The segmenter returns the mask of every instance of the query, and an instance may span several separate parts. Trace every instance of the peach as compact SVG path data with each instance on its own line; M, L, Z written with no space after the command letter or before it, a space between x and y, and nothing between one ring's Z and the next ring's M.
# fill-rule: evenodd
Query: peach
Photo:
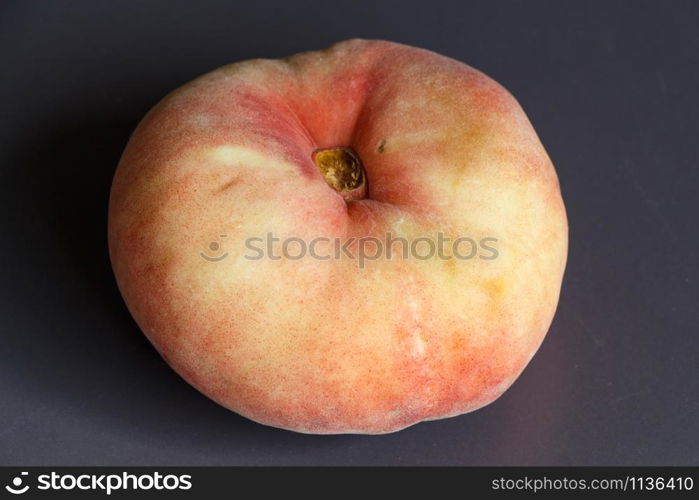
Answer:
M543 341L556 309L567 253L567 220L554 167L522 109L505 88L467 65L425 50L383 41L349 40L323 51L303 53L281 60L251 60L222 67L175 90L149 112L132 135L115 173L109 208L109 249L118 286L133 317L160 354L187 382L223 406L260 423L306 433L390 433L422 421L458 415L478 409L499 397L518 377Z

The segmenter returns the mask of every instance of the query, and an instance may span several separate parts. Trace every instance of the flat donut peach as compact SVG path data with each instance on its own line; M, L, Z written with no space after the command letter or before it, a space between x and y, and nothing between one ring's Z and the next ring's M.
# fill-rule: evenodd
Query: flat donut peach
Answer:
M467 65L429 51L384 41L348 40L323 51L303 53L281 60L251 60L222 67L181 87L162 100L142 120L125 149L114 178L109 207L109 250L118 286L136 322L170 366L195 388L220 404L259 423L306 433L389 433L419 422L467 413L493 402L515 381L539 347L551 323L557 304L567 256L567 220L554 167L520 105L501 85Z

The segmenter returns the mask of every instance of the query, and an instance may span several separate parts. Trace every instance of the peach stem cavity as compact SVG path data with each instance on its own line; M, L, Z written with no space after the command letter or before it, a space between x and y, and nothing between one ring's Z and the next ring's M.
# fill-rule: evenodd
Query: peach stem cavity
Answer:
M323 148L317 149L312 153L312 158L326 182L331 187L347 201L365 198L366 194L366 175L360 159L356 152L350 147L337 147L333 148Z

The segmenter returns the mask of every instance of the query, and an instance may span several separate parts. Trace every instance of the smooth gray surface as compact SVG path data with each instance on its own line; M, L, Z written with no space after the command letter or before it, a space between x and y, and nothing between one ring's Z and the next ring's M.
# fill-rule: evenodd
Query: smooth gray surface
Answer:
M0 465L156 464L445 464L520 465L699 464L699 339L697 307L697 189L699 178L699 11L697 2L384 2L256 1L236 3L150 2L144 6L103 2L4 2L0 8L1 111L0 134L2 221L2 330L0 346ZM280 57L355 36L390 39L435 50L477 67L507 86L524 106L558 170L571 225L569 262L557 317L542 347L517 383L496 403L470 415L421 425L387 436L307 436L260 426L217 406L184 383L158 356L133 323L116 289L106 250L106 209L111 176L129 134L149 107L171 89L224 63L255 57Z

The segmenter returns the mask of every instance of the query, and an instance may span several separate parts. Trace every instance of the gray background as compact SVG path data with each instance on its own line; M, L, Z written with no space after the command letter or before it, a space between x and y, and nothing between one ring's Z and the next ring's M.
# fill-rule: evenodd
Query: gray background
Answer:
M520 465L699 464L699 339L697 309L697 211L699 107L699 10L697 2L375 2L253 1L235 3L147 2L143 5L112 2L3 2L0 13L0 105L2 316L0 347L0 465L155 464L445 464ZM106 209L111 176L129 134L149 107L171 89L224 63L255 57L280 57L355 36L383 38L425 47L472 64L506 85L523 104L558 169L571 226L569 263L557 316L542 348L516 384L496 403L472 414L418 426L387 436L307 436L257 425L217 406L188 386L160 359L132 321L115 287L106 250Z

